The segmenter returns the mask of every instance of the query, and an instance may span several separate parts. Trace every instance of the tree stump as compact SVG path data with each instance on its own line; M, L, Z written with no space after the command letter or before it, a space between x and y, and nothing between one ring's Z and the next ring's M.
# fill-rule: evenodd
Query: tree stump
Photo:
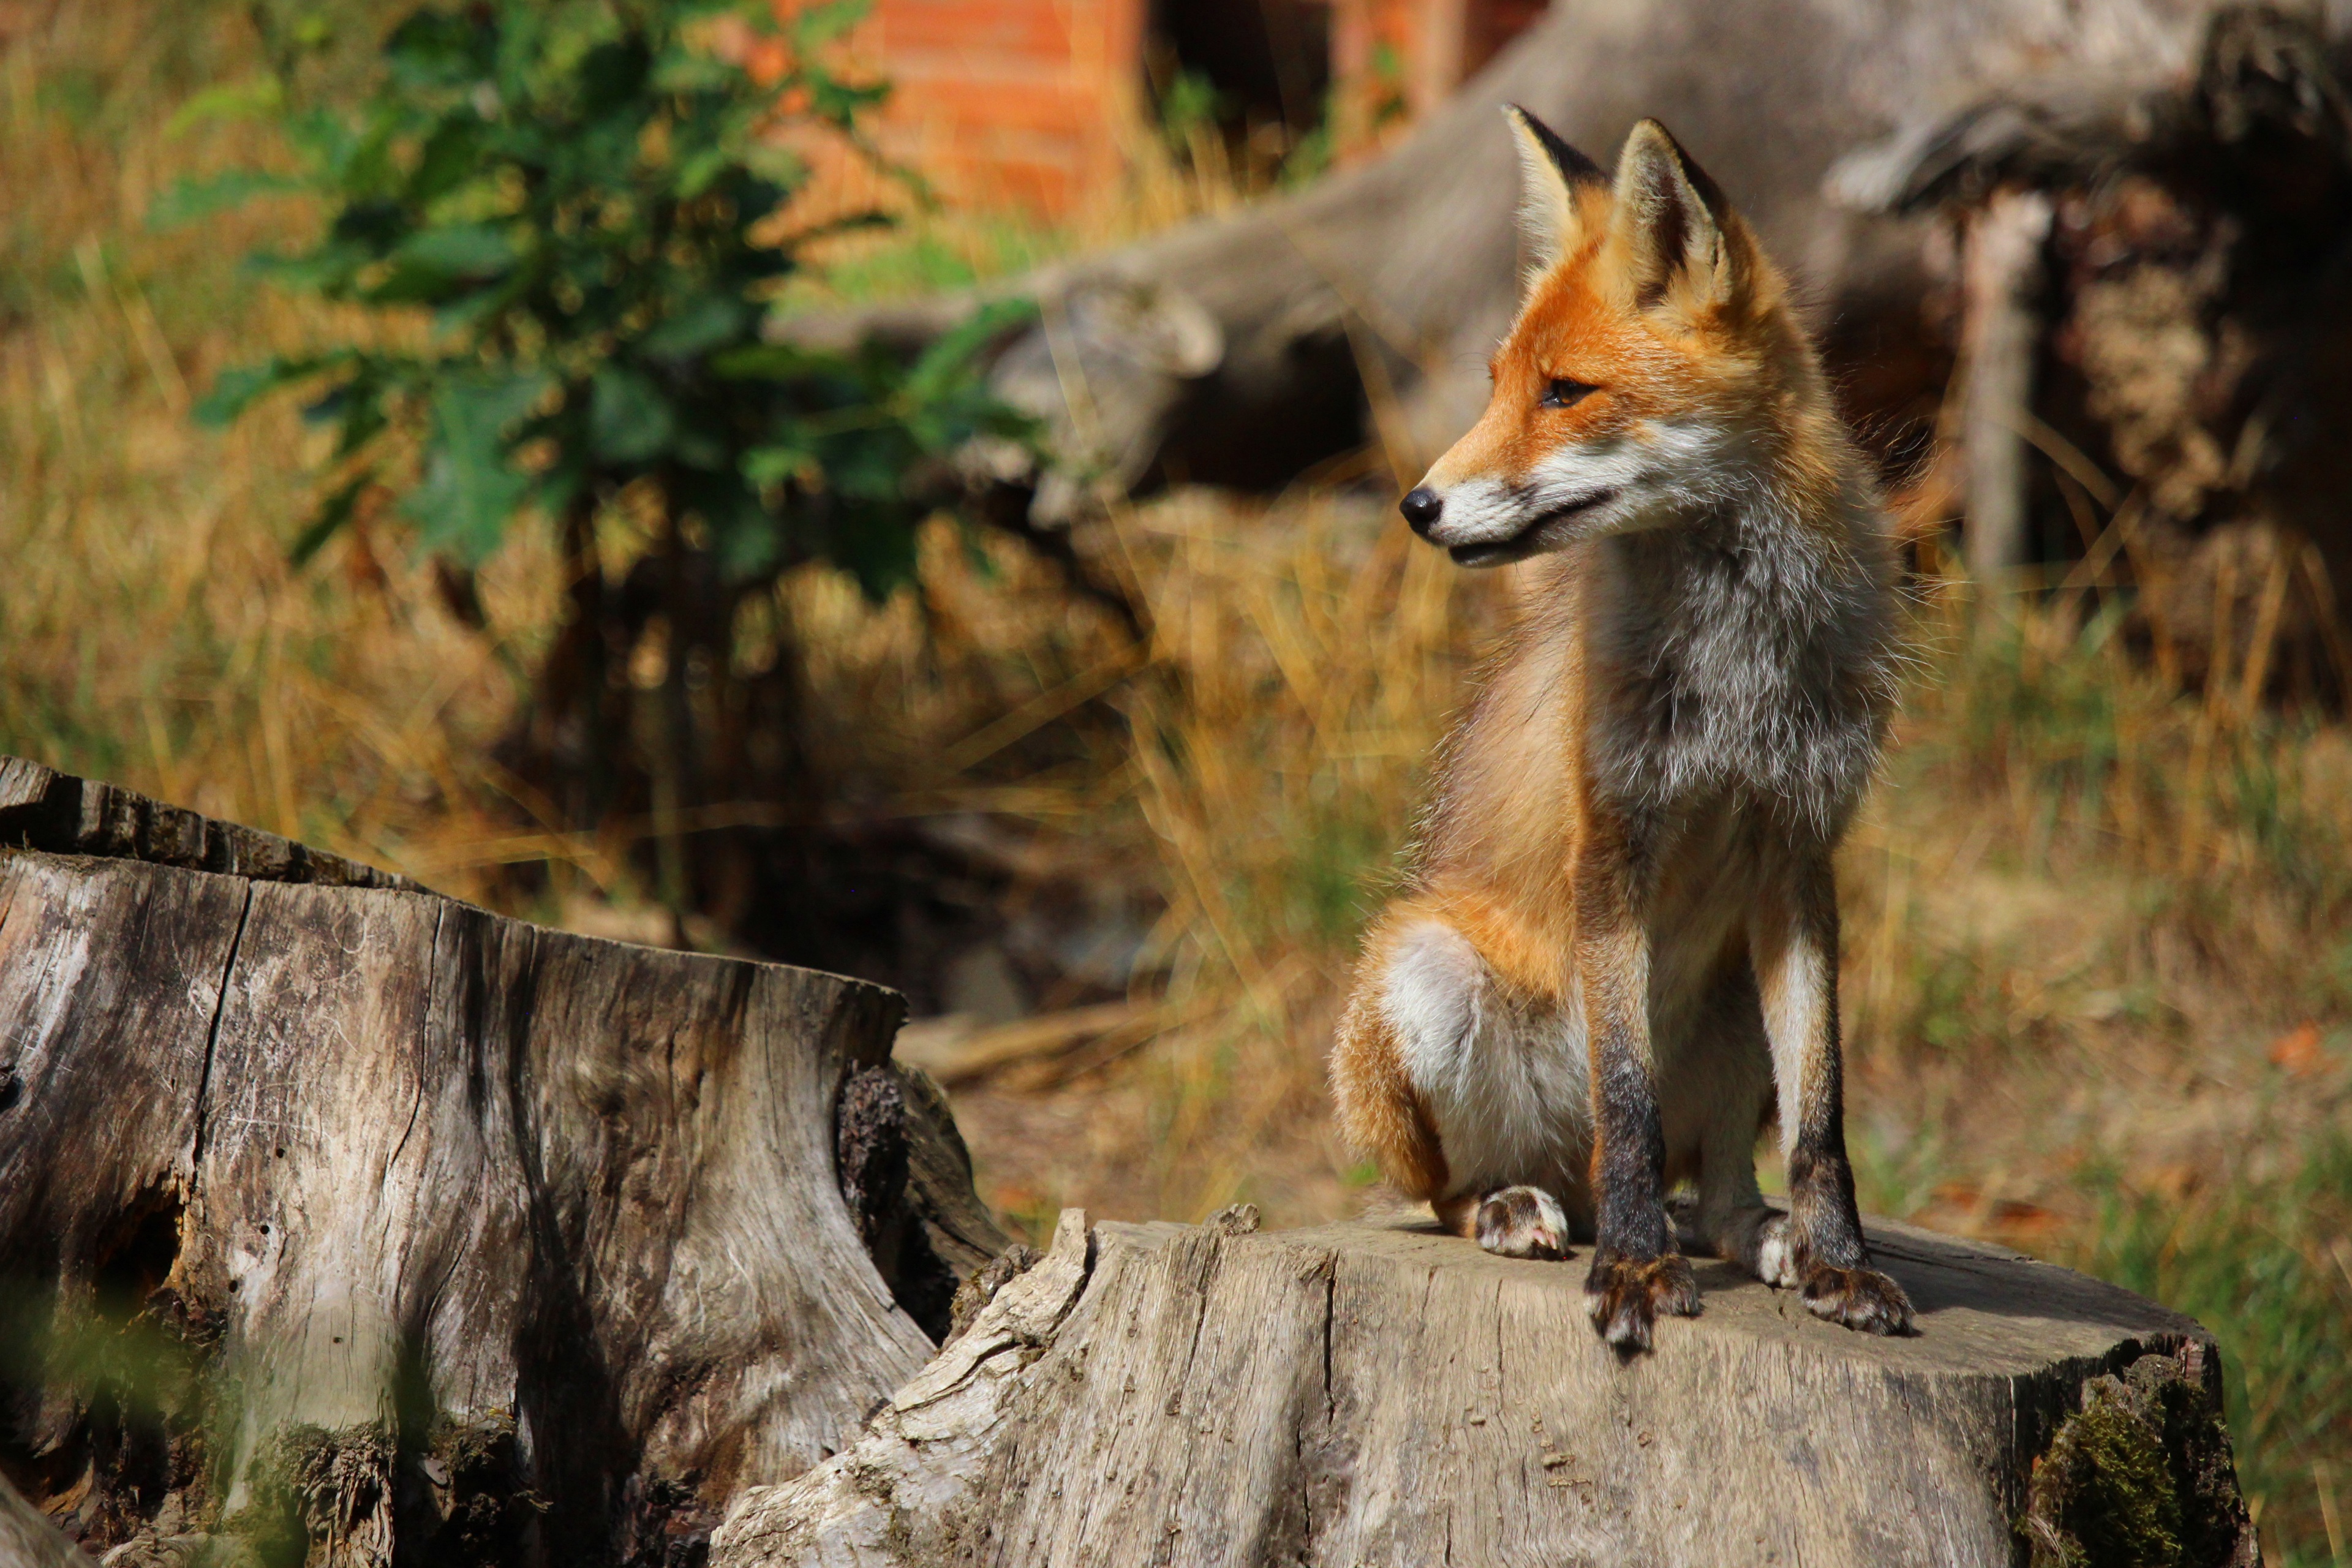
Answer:
M1204 1227L1063 1221L1044 1258L1005 1245L971 1194L969 1164L935 1088L887 1061L899 1004L880 987L785 967L655 951L532 928L345 863L10 759L0 763L0 1568L84 1563L67 1535L113 1567L442 1564L801 1565L1257 1563L2065 1563L2085 1542L2202 1568L2255 1560L2221 1424L2219 1356L2198 1325L2116 1289L2001 1250L1878 1225L1873 1243L1920 1309L1917 1338L1875 1341L1812 1320L1793 1299L1704 1264L1705 1315L1663 1324L1654 1355L1621 1361L1586 1323L1580 1267L1501 1260L1411 1222L1360 1223L1264 1236L1238 1212Z
M1873 1247L1920 1310L1916 1338L1877 1340L1811 1319L1799 1301L1718 1264L1700 1264L1704 1315L1663 1322L1655 1353L1622 1360L1591 1332L1581 1295L1582 1265L1501 1260L1421 1222L1361 1223L1254 1236L1247 1226L1096 1225L1070 1210L1044 1261L1015 1279L869 1423L861 1440L790 1484L748 1490L714 1539L713 1568L1003 1564L1736 1564L1946 1568L2105 1560L2241 1565L2256 1560L2220 1420L2221 1368L2200 1326L2124 1291L2005 1250L1884 1223L1871 1226ZM2084 1559L2055 1555L2147 1518L2170 1521L2175 1555Z
M970 1190L970 1165L934 1086L887 1065L903 1004L878 985L782 966L643 948L535 928L281 841L12 759L0 761L0 1470L68 1535L124 1563L178 1561L236 1536L278 1563L684 1563L742 1486L787 1479L830 1455L879 1398L925 1364L958 1280L1006 1245Z

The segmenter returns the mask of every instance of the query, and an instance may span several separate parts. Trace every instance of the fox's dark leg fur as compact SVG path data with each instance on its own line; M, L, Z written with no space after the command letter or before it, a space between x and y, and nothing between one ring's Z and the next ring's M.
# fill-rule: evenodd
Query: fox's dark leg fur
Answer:
M1780 1212L1765 1204L1756 1181L1755 1145L1769 1117L1772 1089L1770 1057L1753 968L1743 949L1736 962L1714 984L1697 1027L1707 1038L1712 1056L1708 1110L1700 1135L1698 1203L1693 1224L1697 1240L1716 1256L1756 1272L1763 1226Z
M1589 1310L1598 1331L1622 1351L1647 1350L1657 1312L1695 1316L1700 1307L1691 1265L1678 1254L1664 1200L1665 1149L1648 1018L1649 941L1640 908L1644 868L1638 855L1621 849L1588 859L1577 879L1578 963L1586 1013L1593 1130L1592 1184L1597 1209L1596 1246L1586 1284Z
M1838 914L1828 851L1825 847L1802 858L1787 885L1769 894L1759 909L1750 936L1778 1083L1790 1189L1789 1215L1767 1222L1759 1233L1756 1272L1771 1284L1800 1289L1809 1310L1849 1327L1882 1334L1911 1331L1914 1310L1899 1284L1873 1268L1863 1236L1843 1130L1842 1060L1836 1001Z

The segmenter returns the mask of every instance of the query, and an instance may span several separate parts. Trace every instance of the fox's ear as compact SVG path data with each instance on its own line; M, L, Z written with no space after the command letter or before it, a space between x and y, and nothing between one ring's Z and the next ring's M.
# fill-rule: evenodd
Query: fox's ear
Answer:
M1578 243L1580 224L1577 196L1579 187L1606 188L1607 174L1600 166L1518 105L1506 103L1504 110L1512 131L1521 167L1520 228L1532 263L1538 273L1548 269Z
M1696 304L1727 302L1745 279L1748 246L1720 190L1657 121L1644 119L1632 130L1621 155L1614 187L1615 226L1629 259L1637 306L1647 310L1675 293Z

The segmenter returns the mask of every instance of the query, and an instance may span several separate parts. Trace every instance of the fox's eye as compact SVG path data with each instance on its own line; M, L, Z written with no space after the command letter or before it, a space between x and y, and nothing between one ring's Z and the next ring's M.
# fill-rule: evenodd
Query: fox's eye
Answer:
M1593 385L1570 379L1561 378L1549 381L1540 400L1540 405L1545 407L1564 408L1573 405L1598 389Z

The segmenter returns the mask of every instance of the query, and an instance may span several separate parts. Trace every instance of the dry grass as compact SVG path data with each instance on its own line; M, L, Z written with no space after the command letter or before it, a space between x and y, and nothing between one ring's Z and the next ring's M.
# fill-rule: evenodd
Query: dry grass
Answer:
M145 215L173 178L268 152L241 126L170 126L170 109L209 79L251 68L251 52L215 9L66 5L8 41L0 82L0 555L11 567L0 590L0 744L476 892L468 844L490 837L497 783L480 758L516 696L516 674L552 604L541 563L518 552L485 584L505 638L475 638L440 610L427 574L363 529L322 573L289 569L284 545L309 504L308 477L320 441L282 404L224 436L194 428L187 409L219 368L353 327L263 295L236 273L247 247L302 219L280 209L183 233L156 233Z
M2224 1335L2237 1375L2236 1428L2273 1562L2328 1562L2327 1478L2352 1489L2352 743L2343 727L2178 695L2126 652L2113 624L2046 608L1977 616L1943 592L1920 611L1925 660L1891 763L1844 861L1855 1142L1871 1205L2081 1263L2200 1313ZM929 596L875 609L821 573L794 578L774 606L815 648L809 677L840 728L820 739L870 814L987 809L1035 837L1154 879L1167 910L1151 941L1153 1032L1080 1070L1004 1078L958 1097L992 1201L1033 1225L1069 1200L1114 1215L1193 1217L1244 1196L1291 1223L1349 1212L1371 1179L1328 1135L1320 1059L1356 935L1408 830L1425 759L1500 608L1498 579L1454 574L1369 503L1309 492L1260 507L1181 493L1111 520L1103 535L1145 590L1158 629L1140 669L1096 616L1071 614L1048 569L939 526L925 545ZM629 905L628 824L590 839L547 835L488 759L555 614L551 563L525 542L491 564L488 636L460 626L388 526L362 531L308 573L287 567L283 546L305 506L313 437L281 406L223 436L192 428L184 410L218 366L350 328L245 283L235 258L306 216L280 209L183 234L152 233L143 214L173 176L267 150L236 126L171 127L170 110L199 85L248 69L251 47L215 9L64 5L0 60L0 745L498 899L499 862L551 857L558 891ZM960 216L844 257L837 293L947 283L1219 205L1225 190L1160 163L1129 205L1059 234ZM1125 728L1066 717L1095 691L1111 691ZM1026 767L1028 741L1051 729L1050 764Z

